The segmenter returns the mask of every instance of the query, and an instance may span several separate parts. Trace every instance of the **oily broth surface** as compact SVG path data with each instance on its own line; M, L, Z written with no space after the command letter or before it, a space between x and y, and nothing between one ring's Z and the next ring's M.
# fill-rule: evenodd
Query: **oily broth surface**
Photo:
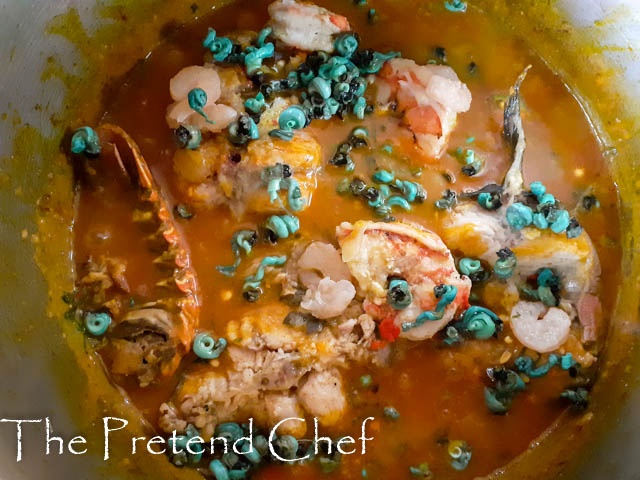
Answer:
M502 117L493 95L505 95L520 71L529 63L534 65L522 89L527 150L525 154L525 181L539 180L571 210L584 190L593 187L602 208L578 217L595 243L603 269L601 293L604 312L611 310L618 278L617 219L615 190L595 138L580 107L563 83L520 43L494 27L495 22L472 9L464 14L452 14L435 7L422 18L392 2L375 4L380 20L374 27L367 24L366 10L347 3L333 0L316 2L347 17L366 47L397 50L423 64L431 57L435 45L446 47L448 62L473 92L472 110L459 116L458 125L449 142L449 148L465 147L468 136L476 137L471 147L487 159L483 174L470 178L461 175L459 161L445 154L439 163L424 164L424 158L406 141L394 146L395 159L357 157L358 169L367 181L376 166L386 165L403 172L422 165L422 175L416 179L427 189L429 200L408 214L394 213L395 218L414 220L438 233L443 214L432 205L445 188L480 187L489 182L501 182L508 165L508 155L501 138ZM500 341L470 342L457 349L444 348L435 340L424 342L398 354L391 369L370 369L360 366L344 372L347 395L353 408L332 433L358 436L362 418L377 417L367 430L375 436L364 457L358 454L344 456L342 466L331 475L335 478L360 478L364 467L371 477L385 478L391 472L408 472L408 466L427 461L438 478L470 478L488 473L518 455L559 416L565 406L556 398L568 382L567 372L552 370L550 374L529 384L527 391L517 396L507 416L495 416L488 411L483 400L487 350L504 350L503 334ZM202 39L210 26L223 33L238 29L260 30L266 20L266 0L243 0L183 28L158 47L124 79L107 101L104 121L120 125L136 140L171 206L184 200L176 184L172 161L176 146L163 117L170 101L168 80L184 66L203 63ZM233 280L219 275L214 266L233 263L228 241L235 230L262 222L263 215L247 216L239 223L224 206L210 211L197 211L194 219L180 221L190 248L191 259L199 278L202 308L200 328L222 332L226 323L254 307L239 295L249 262L244 261ZM91 254L121 257L128 261L127 279L133 291L143 294L155 279L150 266L151 255L140 246L139 234L129 220L131 196L116 191L94 192L82 190L75 229L76 261L83 264ZM297 239L334 241L334 229L340 222L374 218L371 210L358 199L338 196L334 189L345 173L329 165L320 175L311 206L299 215L302 226ZM168 399L179 379L179 375L161 385L140 389L127 380L121 383L148 419L155 422L159 405ZM356 123L315 121L309 129L322 142L325 164ZM465 439L473 448L473 458L465 472L457 472L450 468L444 439ZM271 479L322 477L312 466L270 466L258 472L256 478ZM402 136L395 122L374 115L359 123L368 126L375 143ZM251 257L288 252L294 240L286 240L275 246L259 245ZM358 388L358 377L370 372L376 388L365 390ZM395 421L383 420L382 409L392 404L402 415ZM457 181L450 186L442 174L452 171ZM466 68L471 61L477 63L477 72L471 75ZM108 240L95 241L98 232L109 232ZM233 292L230 300L222 300L225 290ZM191 355L182 362L185 369L194 359ZM268 292L259 302L275 300Z

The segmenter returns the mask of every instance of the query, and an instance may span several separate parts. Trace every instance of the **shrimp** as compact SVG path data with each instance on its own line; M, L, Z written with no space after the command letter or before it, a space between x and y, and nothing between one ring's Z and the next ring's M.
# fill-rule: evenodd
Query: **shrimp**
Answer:
M389 332L387 340L393 340L398 336L416 341L432 337L452 320L456 313L467 308L471 284L469 277L458 275L451 252L437 235L417 225L399 222L381 223L360 220L354 224L344 223L337 228L337 237L342 250L342 257L365 297L364 308L373 318L385 324L385 331ZM414 321L423 311L434 311L439 301L433 289L440 285L449 285L457 289L457 294L451 303L447 305L440 319L432 320L401 332L402 324ZM404 279L410 291L411 302L402 309L395 309L388 301L389 282L393 279Z
M569 336L571 324L571 320L568 314L559 308L553 307L548 309L540 302L526 302L522 301L515 305L511 312L510 325L514 334L523 345L540 353L547 353L556 350L566 342Z
M458 114L469 110L471 102L471 93L465 84L461 82L451 67L440 65L418 65L413 60L398 58L387 61L377 77L378 88L376 103L383 105L395 100L399 111L403 113L403 121L413 133L418 145L427 155L437 158L441 155L455 126Z
M181 70L170 80L170 93L174 102L167 108L166 121L170 128L176 128L181 125L191 125L208 132L220 132L238 118L238 113L235 109L227 105L215 103L221 97L221 86L220 77L216 69L194 65ZM188 96L189 92L197 88L202 89L206 94L207 101L202 110L207 118L193 109L189 104Z
M274 37L289 46L308 51L315 51L320 50L331 53L334 49L333 36L339 33L349 31L351 27L346 17L331 12L323 8L310 3L297 2L293 0L279 0L269 5L268 10L271 20L269 24L273 30Z
M317 285L310 287L306 292L304 297L301 303L301 307L320 319L326 319L338 316L344 312L356 295L356 291L352 283L347 280L343 280L335 281L328 277L323 277Z

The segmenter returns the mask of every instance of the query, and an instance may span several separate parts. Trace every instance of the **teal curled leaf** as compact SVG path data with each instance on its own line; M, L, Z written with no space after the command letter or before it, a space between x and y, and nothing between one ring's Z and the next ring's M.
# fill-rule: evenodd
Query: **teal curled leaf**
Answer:
M442 341L447 345L451 346L462 342L463 340L459 332L455 327L450 325L446 328L445 333L445 339Z
M203 41L203 46L211 51L215 60L220 62L225 60L229 55L233 48L231 40L225 37L217 37L216 30L209 28L207 35Z
M443 210L449 210L453 208L457 203L457 194L453 190L447 189L443 194L442 198L436 201L435 204L436 208Z
M467 8L467 3L462 0L454 0L448 1L448 0L444 2L444 5L447 10L451 12L458 12L462 13L466 12Z
M477 200L479 205L483 208L490 211L495 210L501 206L502 204L499 194L496 194L488 192L483 192L478 195Z
M210 49L213 42L215 41L217 34L215 30L211 28L209 28L206 36L202 44L204 48Z
M537 284L540 286L550 287L553 286L560 286L560 280L558 276L551 269L547 268L543 268L537 272Z
M304 109L298 105L293 105L284 110L280 115L278 121L280 129L287 131L300 129L304 127L306 123L307 119Z
M260 31L258 35L256 43L260 47L264 46L266 39L272 32L272 28L270 27L266 27Z
M561 393L560 397L566 399L570 401L574 409L580 411L584 410L588 407L589 403L589 393L585 388L579 387L575 388L566 389Z
M358 97L354 105L353 106L353 112L356 117L361 120L364 119L367 103L366 105L366 101L364 97L360 96L361 97Z
M512 370L501 367L496 368L490 368L486 370L489 377L494 383L494 387L485 387L484 391L485 403L488 409L495 414L503 414L507 412L516 393L526 390L526 386L524 382L517 373Z
M400 417L398 410L391 406L388 406L383 409L384 416L390 419L395 420L399 419Z
M168 453L170 457L170 461L177 466L183 466L189 464L194 465L200 462L205 450L203 442L197 441L189 441L192 439L199 436L199 432L191 423L186 428L185 435L176 436L174 441L173 437L170 437L167 442L168 446Z
M520 230L532 224L533 220L533 212L531 208L519 202L517 202L507 207L506 218L509 225L516 230Z
M422 325L428 321L435 321L440 320L443 318L446 307L454 301L457 295L458 290L457 287L449 285L439 285L434 288L434 294L439 300L434 311L426 311L421 313L414 322L406 322L402 323L402 331L405 332Z
M510 278L513 274L517 265L517 260L515 254L508 248L504 248L497 252L498 259L495 263L493 269L496 276L501 279L506 279Z
M464 152L464 157L463 159L465 164L462 168L462 173L468 176L473 176L478 174L482 169L483 163L480 157L475 155L474 150L470 149L466 149Z
M226 422L217 425L215 431L216 436L221 437L227 439L228 443L233 443L240 439L244 434L242 427L238 423L232 422Z
M502 398L497 390L489 387L484 387L484 395L485 403L487 407L492 413L497 414L503 414L507 412L509 408L510 404L510 397Z
M461 471L466 469L472 457L472 449L466 442L458 440L450 441L448 448L448 453L451 459L450 465L456 470Z
M365 374L367 375L362 375L360 378L360 385L365 388L367 388L371 386L372 382L372 376L369 374Z
M75 131L71 139L71 144L70 148L72 153L77 154L85 154L93 156L99 155L101 151L100 140L98 134L91 127L85 126Z
M285 141L290 141L293 139L294 133L290 130L276 129L274 129L269 131L269 136Z
M350 33L343 33L337 37L334 43L334 46L338 54L346 58L350 58L357 49L359 44L356 36Z
M541 205L546 204L555 205L556 201L554 196L553 195L549 193L544 193L538 200Z
M369 131L365 127L359 126L361 127L355 127L351 132L349 136L348 142L353 148L357 148L369 145Z
M229 472L223 463L219 459L215 459L210 462L209 466L209 470L211 471L214 476L215 480L230 480Z
M566 230L566 235L568 239L576 238L582 234L584 230L575 217L573 217L570 221L569 225Z
M205 119L206 123L215 124L215 121L211 121L203 110L206 105L208 100L206 92L200 88L195 88L190 90L188 94L188 103L191 108Z
M273 215L266 221L265 228L272 232L280 239L287 238L298 231L300 227L299 219L293 215Z
M250 141L259 138L259 130L254 120L248 114L241 114L237 121L231 124L229 128L229 140L235 145L243 145Z
M289 177L281 181L281 188L287 190L287 199L289 207L294 211L300 211L305 207L306 203L306 199L302 195L302 193L298 181L293 178Z
M248 53L245 57L245 63L247 74L251 75L257 71L262 65L262 61L267 58L273 57L275 49L273 43L269 42L258 48L250 47L247 48Z
M403 197L396 195L389 197L386 202L386 205L390 207L397 206L407 211L411 211L411 207L408 201Z
M476 339L483 340L489 339L496 333L497 329L501 322L497 315L490 310L483 307L475 306L471 306L466 310L462 320L456 327L463 330L471 333Z
M226 339L223 338L215 339L207 333L199 333L194 338L192 347L193 351L199 358L209 360L218 358L222 352L226 349L227 343Z
M335 99L333 98L330 98L326 99L326 104L324 108L325 110L325 118L331 118L338 110L340 106L339 102Z
M328 75L329 79L337 82L341 78L347 73L347 67L344 65L337 65L332 67L329 71ZM334 86L334 96L336 91L341 92L348 91L348 84L345 82L337 84L343 86L336 89ZM347 86L347 90L343 90L345 85Z
M548 307L554 307L558 305L558 300L553 293L550 287L546 286L539 286L537 290L537 296L544 305Z
M181 125L174 130L174 135L177 143L180 148L190 149L192 150L197 149L200 145L202 138L201 131L197 127L189 125Z
M210 27L206 36L202 43L204 47L212 52L215 60L219 62L225 61L231 53L233 49L233 45L230 39L225 37L217 37L216 31Z
M515 367L521 372L532 378L538 378L547 374L553 366L559 365L560 361L559 357L552 353L548 358L547 362L537 367L534 366L533 359L527 355L523 355L515 359Z
M561 233L565 231L569 227L570 221L570 217L568 211L564 210L558 210L558 213L552 224L550 225L550 229L555 233Z
M394 180L395 176L393 172L386 170L382 169L374 173L372 177L374 181L378 183L382 183L386 184L390 183Z
M241 262L242 251L248 256L251 252L253 247L257 241L257 232L253 230L240 230L233 233L231 240L231 248L235 258L234 264L227 266L217 266L216 269L221 273L227 276L233 276Z
M254 113L258 113L262 111L262 110L266 105L265 99L263 93L259 92L255 97L247 99L244 104L245 108L249 110Z
M401 310L407 308L412 303L413 299L409 286L406 280L402 279L394 278L389 281L387 293L387 302L396 310Z
M355 59L356 55L354 55L353 61L358 67L362 75L363 74L373 74L378 73L383 66L386 61L402 56L400 52L390 52L385 54L380 52L373 52L370 56L362 61Z
M289 460L295 459L298 449L298 442L296 438L290 435L280 435L273 443L274 449L279 457Z
M412 476L422 478L431 478L433 474L430 470L428 462L424 462L416 467L412 466L409 467L409 471Z
M462 258L459 263L460 272L468 276L481 270L482 270L482 266L480 261L476 259L466 258Z
M259 292L251 295L244 295L247 300L252 301L256 301L260 294L261 290L261 284L264 277L266 268L273 266L283 266L287 259L287 256L268 256L263 258L257 268L256 273L245 278L243 286L243 294L250 292Z
M545 229L549 227L549 224L545 216L541 213L534 213L533 216L533 225L540 229Z
M380 185L379 189L371 188L378 193L375 197L368 201L368 205L373 208L376 208L384 204L388 195L389 195L389 190L387 185Z
M308 87L309 93L315 93L319 94L322 98L326 100L331 97L332 92L330 83L326 80L320 77L315 77L310 83Z
M96 336L101 336L106 332L112 321L111 314L104 312L89 312L85 314L85 325L86 329L91 335Z
M577 364L577 363L573 358L572 353L568 353L560 357L560 365L563 370L568 370Z
M530 183L530 189L531 193L535 195L538 199L539 200L546 193L546 189L545 185L538 181Z
M417 202L424 202L427 196L426 192L423 187L419 184L411 181L403 180L396 179L395 184L396 187L401 190L402 193L408 202L412 203Z

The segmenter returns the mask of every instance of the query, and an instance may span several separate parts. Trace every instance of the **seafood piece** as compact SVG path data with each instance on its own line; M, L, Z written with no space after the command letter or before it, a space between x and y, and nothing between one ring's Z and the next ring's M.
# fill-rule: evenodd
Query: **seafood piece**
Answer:
M515 305L511 312L510 325L515 336L522 344L540 353L545 353L555 351L566 342L569 336L571 324L571 320L568 314L561 309L553 307L548 309L540 302L526 302L522 301Z
M531 275L543 268L550 268L559 276L562 287L561 295L572 302L574 306L580 305L584 297L596 289L600 272L598 256L586 231L573 238L552 232L549 228L542 230L532 226L518 230L511 227L506 220L507 209L522 197L524 183L523 172L523 157L526 144L520 111L520 86L529 70L528 66L517 80L505 104L504 117L504 137L512 152L512 163L501 186L489 184L478 192L462 193L461 197L478 198L480 191L491 192L492 202L497 203L497 208L490 210L485 209L476 201L462 202L455 206L443 222L443 238L449 247L463 255L482 259L493 265L497 259L497 252L508 246L518 261L509 284L522 284ZM595 311L596 305L588 310L583 308L582 315ZM586 338L594 338L595 333L589 330ZM589 318L582 323L595 324Z
M170 128L176 128L181 125L191 125L208 132L220 132L238 118L238 114L235 109L227 105L216 103L221 95L221 85L219 73L213 68L193 65L184 68L173 77L170 82L170 93L174 102L167 108L166 120ZM195 89L200 89L204 94L204 105L199 113L190 104L189 94Z
M551 268L560 278L562 286L562 296L578 306L581 299L596 289L600 272L600 267L597 254L589 236L585 233L573 239L569 239L564 235L555 234L548 230L542 231L531 229L524 233L524 238L511 247L517 259L516 273L519 280L523 280L532 275L542 268Z
M304 383L299 389L297 395L300 402L306 411L311 415L318 418L319 424L329 426L334 424L341 419L347 407L345 395L343 389L341 376L337 370L331 370L329 371L315 372L311 373Z
M174 373L182 357L189 351L198 323L199 308L197 279L189 261L189 251L168 207L153 179L150 171L136 144L122 129L116 126L105 124L96 129L103 150L97 160L87 160L98 173L97 178L120 178L128 187L138 189L137 203L131 206L134 220L144 230L152 233L145 238L149 247L160 253L155 263L159 271L166 271L169 277L157 284L147 303L131 306L122 301L120 311L114 312L114 322L108 332L113 361L112 373L136 376L141 385L147 385L160 376L166 377ZM118 294L108 289L104 305L108 306ZM80 282L85 283L92 280L92 272Z
M417 225L398 222L381 222L359 221L354 224L344 223L337 228L337 237L342 250L342 258L357 281L360 291L365 297L364 310L379 322L392 322L390 336L395 337L399 336L413 340L421 340L432 337L449 322L458 312L467 308L471 282L468 277L458 275L451 252L437 235ZM402 323L413 322L422 312L434 310L439 301L433 288L441 285L447 285L457 288L457 294L453 300L444 310L441 318L428 321L419 326L401 332ZM400 309L393 308L388 299L389 284L392 279L401 279L407 282L411 301Z
M306 287L317 286L325 276L336 282L343 280L350 280L351 276L349 269L343 261L341 255L334 246L328 243L315 241L308 245L308 246L297 261L298 273L300 280Z
M294 0L279 0L269 5L268 10L271 20L269 24L273 30L273 36L285 44L302 50L313 51L320 50L333 53L334 47L334 41L333 36L341 32L350 31L349 23L346 17L331 12L323 8L310 3L298 2Z
M296 396L295 395L276 393L268 393L264 395L264 400L268 425L274 425L286 418L304 418L304 412ZM289 434L298 437L302 437L306 432L307 428L306 423L295 420L290 420L280 425L278 429L278 434L283 435Z
M397 101L397 111L403 112L403 121L414 134L418 145L427 155L437 158L441 155L456 124L458 114L469 110L471 103L471 93L465 84L461 82L451 67L442 65L419 65L413 60L397 58L386 62L376 81L378 88L376 102L381 105L386 105L393 101Z
M272 197L267 177L272 174L279 178L286 179L299 188L299 195L296 199L297 205L291 210L302 210L310 204L313 192L317 186L316 176L321 166L321 147L314 137L302 131L296 133L291 141L280 140L266 135L250 143L245 151L241 151L233 146L226 138L217 137L203 142L197 150L178 150L174 157L174 168L193 203L208 208L224 203L228 204L236 216L240 217L245 211L278 212L284 207L290 207L291 190L275 190L276 198Z
M382 365L385 359L368 347L375 338L375 325L371 317L360 310L352 312L310 331L298 320L303 320L310 315L290 310L281 303L272 303L246 313L241 319L229 321L225 335L229 342L227 352L229 361L225 369L217 367L198 368L186 373L184 380L173 395L172 402L161 407L161 424L168 433L172 427L191 423L212 433L217 423L254 416L257 422L268 426L287 416L302 417L306 414L319 416L327 424L331 424L346 406L340 378L336 368L346 367L352 361ZM304 434L304 425L299 422L288 422L286 428L294 435ZM319 395L332 403L318 406Z
M320 281L317 286L312 286L307 290L301 303L301 307L320 319L326 319L337 316L343 313L355 296L356 292L355 288L351 282L347 280L341 280L337 282L328 277L324 277Z

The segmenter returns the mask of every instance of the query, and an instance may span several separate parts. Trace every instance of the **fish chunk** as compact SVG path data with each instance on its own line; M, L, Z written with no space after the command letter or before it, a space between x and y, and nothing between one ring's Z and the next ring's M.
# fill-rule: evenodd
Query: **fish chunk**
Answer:
M306 381L299 389L297 395L300 402L306 411L313 416L318 418L319 424L327 426L333 425L341 419L347 407L341 376L337 370L314 372L310 374Z

